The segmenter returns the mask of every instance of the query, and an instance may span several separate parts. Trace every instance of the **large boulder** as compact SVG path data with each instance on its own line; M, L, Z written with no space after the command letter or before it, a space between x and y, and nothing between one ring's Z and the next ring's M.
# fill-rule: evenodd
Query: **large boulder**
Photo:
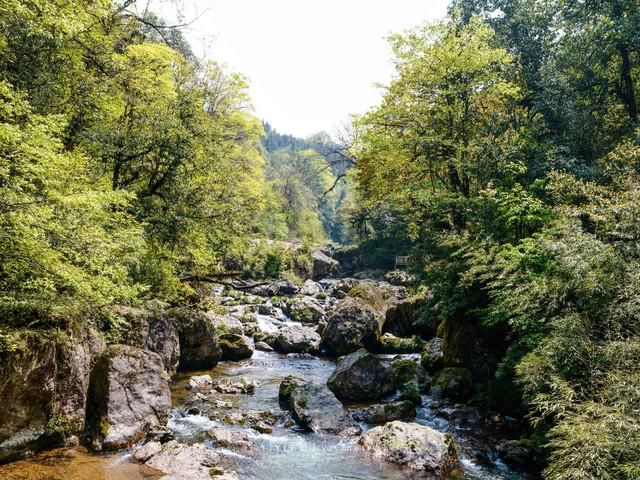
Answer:
M389 284L381 283L377 284L369 281L364 281L357 285L348 292L349 298L359 299L372 309L379 323L380 330L384 324L386 313L390 306L397 302L399 293L398 287L393 287Z
M400 388L411 383L416 385L419 389L421 391L425 390L428 386L430 379L427 373L418 362L408 358L396 358L389 366L387 370L392 380L392 382L395 388Z
M152 310L122 306L116 306L115 312L126 320L129 326L123 333L121 343L158 353L161 357L166 371L171 374L176 373L180 357L180 345L178 333L169 315L161 310Z
M179 333L180 351L179 370L199 370L213 368L218 362L223 354L217 341L215 324L210 316L193 310L185 309L176 309L171 312L173 321Z
M443 341L440 337L435 337L428 342L423 351L421 357L421 363L424 369L430 373L434 373L440 370L444 367L444 362Z
M245 335L245 328L242 322L237 317L226 314L220 314L213 311L209 311L204 314L213 324L215 333L218 336L225 334L232 334Z
M104 341L96 331L88 329L75 334L24 332L15 338L18 348L11 352L3 352L0 356L0 402L3 406L0 410L0 464L21 457L25 452L61 446L68 437L80 435L85 426L85 409L92 359L105 349Z
M263 297L271 297L279 295L287 296L296 295L300 290L300 288L288 279L281 279L269 284L259 285L250 290L251 294Z
M171 395L168 382L168 376L164 369L161 357L153 352L123 345L111 345L98 358L91 373L87 406L87 424L89 436L94 448L111 450L125 447L142 439L151 428L165 423L171 408Z
M359 299L353 298L346 298L339 303L329 318L322 336L323 343L334 352L339 355L349 354L363 347L372 350L376 348L380 337L380 325L375 310Z
M527 471L534 471L538 470L541 464L541 460L532 447L530 442L521 440L502 440L497 443L495 447L496 451L502 460L510 467Z
M396 420L410 419L416 417L416 410L415 405L410 401L404 400L382 404L375 404L366 408L355 410L351 412L353 417L357 420L372 424L382 424Z
M397 292L395 288L387 284L376 284L372 282L361 282L349 291L348 296L338 304L329 319L323 334L324 343L332 350L339 355L347 354L363 347L373 351L377 346L385 319L386 310L397 301Z
M330 256L330 251L323 249L317 249L312 252L311 256L313 264L312 275L314 280L333 276L338 274L340 269L340 264Z
M389 333L384 333L380 338L378 351L382 353L416 353L421 351L426 343L417 336L407 337L397 337Z
M302 295L307 295L311 296L316 295L324 291L323 290L322 286L318 283L310 279L307 279L301 288L299 293Z
M337 281L330 285L329 292L331 296L337 298L342 299L346 297L351 290L361 283L360 281L354 278L344 278Z
M291 299L287 304L287 312L291 320L307 324L319 324L325 317L325 311L318 301L308 297Z
M226 471L220 467L221 456L216 450L203 444L189 445L172 440L162 445L153 441L150 447L144 446L144 455L137 454L139 458L152 454L145 460L147 465L168 475L162 478L200 480L210 480L214 478L220 480L237 480L237 474Z
M221 359L227 361L236 361L253 357L252 356L254 351L254 345L252 340L246 336L233 333L228 333L218 336L218 343L222 351L222 355Z
M278 331L275 343L275 348L279 351L285 353L317 353L320 347L321 337L314 329L299 325L288 325Z
M472 379L470 371L466 368L452 367L448 367L439 372L433 377L432 386L433 391L446 398L462 402L469 400L472 394Z
M425 303L426 299L425 295L416 295L400 301L390 306L386 312L383 332L387 332L399 337L404 337L416 334L422 334L428 337L435 335L435 329L427 330L424 325L420 325L416 323L419 308Z
M409 285L414 282L415 282L416 278L415 276L403 270L394 270L385 274L383 278L387 282L392 285L399 286L405 286Z
M344 436L351 435L360 435L361 429L344 409L341 403L325 385L318 383L306 381L297 377L287 376L280 385L279 394L280 405L285 409L291 411L294 420L302 427L319 434L340 435Z
M365 433L360 439L360 445L374 457L403 466L412 470L437 475L441 477L445 476L457 463L455 444L451 436L422 425L397 421L393 421L382 426L376 427Z
M361 349L353 353L339 358L335 369L326 384L339 399L347 401L365 401L376 400L391 393L394 389L393 382L385 367L379 362L375 356L363 349Z

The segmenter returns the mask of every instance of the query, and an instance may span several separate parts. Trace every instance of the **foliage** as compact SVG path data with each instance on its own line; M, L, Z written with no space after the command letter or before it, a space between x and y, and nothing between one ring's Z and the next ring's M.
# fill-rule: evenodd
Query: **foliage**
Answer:
M359 206L350 213L353 222L365 227L369 213L384 208L395 212L399 231L418 262L417 271L433 293L420 313L422 321L438 326L444 338L445 362L465 362L452 351L462 341L483 340L493 348L499 336L506 349L486 353L502 355L490 369L493 377L474 377L489 404L496 404L491 395L518 394L549 454L545 477L552 479L632 479L640 475L640 423L639 314L637 307L639 268L638 194L640 187L640 148L635 97L638 86L638 4L634 1L455 0L448 20L391 37L396 60L396 75L379 106L357 120L354 149ZM374 229L361 228L365 244L375 238ZM471 357L467 366L479 375ZM465 332L473 332L475 339L463 339Z

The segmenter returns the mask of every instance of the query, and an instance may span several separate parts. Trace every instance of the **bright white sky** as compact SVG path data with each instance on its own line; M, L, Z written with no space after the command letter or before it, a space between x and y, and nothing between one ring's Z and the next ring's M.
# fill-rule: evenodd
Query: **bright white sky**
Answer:
M168 19L173 19L177 2L187 21L198 18L185 32L197 55L209 57L246 76L251 84L251 94L257 115L270 123L281 133L289 133L304 137L322 130L332 133L349 121L350 114L362 113L380 101L380 91L373 84L389 82L393 71L390 50L385 37L389 34L444 17L449 0L180 0L151 0L151 9ZM144 2L140 0L137 5L144 6Z

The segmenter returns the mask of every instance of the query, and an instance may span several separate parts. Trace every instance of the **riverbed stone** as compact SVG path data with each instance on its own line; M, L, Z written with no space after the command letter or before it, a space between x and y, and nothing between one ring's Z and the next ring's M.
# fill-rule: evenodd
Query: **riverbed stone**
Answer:
M174 309L171 314L179 334L180 348L180 353L179 370L202 370L212 368L216 365L222 356L222 352L217 340L214 322L210 317L201 312L188 309Z
M408 337L397 337L389 333L384 333L380 338L378 351L385 353L416 353L423 350L425 342L416 336Z
M316 433L323 434L347 436L360 434L361 429L345 410L340 402L332 392L323 384L308 381L292 376L287 376L280 385L279 394L280 405L285 409L291 411L296 423L302 427Z
M336 260L331 257L331 252L326 249L316 249L311 254L311 258L313 263L312 274L314 280L333 276L338 274L340 269L340 265Z
M416 360L408 358L396 358L389 366L387 370L392 380L392 382L395 388L400 388L408 384L415 384L420 392L426 390L429 385L430 379L427 373Z
M146 461L146 465L156 469L170 476L171 479L210 480L213 478L222 479L237 479L236 475L225 471L220 467L221 459L221 455L212 448L200 443L191 445L180 443L174 440L163 445L160 451ZM217 475L211 476L212 471Z
M240 319L232 315L224 314L220 314L213 311L208 311L204 315L212 322L216 336L219 336L225 334L230 334L245 335L244 326Z
M305 324L317 324L325 318L325 310L315 299L308 297L299 297L290 300L287 305L287 312L291 320Z
M201 393L207 393L212 390L213 382L212 378L209 374L200 375L192 376L189 381L186 388L191 391Z
M307 279L301 288L299 293L302 295L313 296L323 292L322 286L318 283L310 279Z
M253 341L246 336L233 333L218 335L218 343L222 351L222 360L231 361L238 361L244 359L251 358L254 351Z
M157 441L152 441L143 445L135 450L133 454L133 458L139 462L144 463L152 457L157 454L162 450L162 446L161 442Z
M180 357L180 344L177 330L166 311L159 309L146 309L123 306L117 306L113 308L115 313L123 317L129 325L123 332L123 336L120 343L152 351L159 354L162 358L165 369L169 374L176 373Z
M168 383L168 376L165 371L161 357L153 352L123 345L112 345L98 358L91 374L87 407L87 416L88 430L92 445L97 450L104 449L111 450L121 448L138 441L145 436L151 427L164 424L171 408L171 395Z
M337 298L341 299L346 297L349 292L354 288L362 282L354 278L344 278L337 281L330 286L329 291L331 296Z
M386 273L382 279L392 285L397 286L405 286L409 285L414 282L416 279L415 275L409 273L403 270L395 270Z
M85 425L85 408L92 360L105 348L104 341L95 330L87 329L74 334L26 332L17 334L18 345L26 345L11 352L5 352L0 367L0 459L0 463L17 459L27 451L39 450L64 445L67 439L81 434Z
M393 381L386 368L378 361L376 357L363 348L353 353L339 358L334 371L327 381L327 385L340 400L349 401L359 401L376 400L389 394L394 390Z
M301 290L298 286L288 279L281 279L276 281L254 287L249 291L253 294L261 297L288 296L295 295Z
M312 328L299 325L289 325L279 330L278 334L276 338L275 346L278 351L285 353L315 353L320 349L321 336Z
M433 391L439 394L443 397L462 402L468 401L472 393L472 379L470 371L466 368L454 367L448 367L437 373L434 377L432 383L432 387Z
M378 343L380 334L380 325L376 317L375 311L361 300L353 298L346 298L339 303L329 318L326 326L323 331L322 339L324 344L332 351L338 355L343 355L351 353L361 348L375 349Z
M382 404L375 404L363 409L356 409L351 411L353 417L357 420L372 424L382 424L396 420L404 420L416 417L416 409L413 402L406 400L393 402Z
M224 448L230 448L238 450L248 450L250 447L249 439L246 432L240 430L220 427L214 427L206 431L208 437L214 444L214 446Z
M269 344L264 341L259 341L255 343L255 350L257 350L265 352L271 352L275 350L269 345Z
M418 294L400 301L390 306L385 314L385 321L383 327L383 332L387 332L392 334L397 337L405 337L417 334L424 334L428 338L435 334L435 329L431 331L427 331L417 324L418 311L421 306L425 304L427 297L423 294Z
M429 427L417 424L398 421L394 421L381 426L371 429L360 438L359 444L374 457L417 471L440 476L444 476L457 465L456 451L453 438L449 435L437 431Z
M439 337L434 337L425 346L421 356L421 363L424 369L430 373L434 373L440 370L444 367L444 363L443 340Z

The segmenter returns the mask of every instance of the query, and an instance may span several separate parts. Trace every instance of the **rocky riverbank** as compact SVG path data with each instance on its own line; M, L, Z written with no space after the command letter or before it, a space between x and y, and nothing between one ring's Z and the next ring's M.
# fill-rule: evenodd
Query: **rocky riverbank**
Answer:
M173 478L317 478L319 471L331 478L412 478L416 475L458 478L520 478L504 464L525 468L535 464L531 452L517 442L522 428L512 419L463 404L475 394L471 370L446 363L443 342L435 330L416 324L416 311L426 294L410 296L404 284L411 279L395 274L382 281L358 280L353 278L309 280L298 286L286 279L239 289L212 283L197 284L200 297L196 306L176 308L160 305L149 308L118 307L113 311L128 322L129 328L117 344L107 345L93 329L61 338L35 339L30 357L16 357L3 366L0 398L7 407L0 415L0 457L6 462L54 447L77 448L80 444L94 452L117 451L117 456L155 473ZM8 476L13 469L39 465L37 457L2 468ZM60 462L60 472L69 467L67 460ZM316 262L327 262L322 252ZM139 478L132 473L119 478Z

